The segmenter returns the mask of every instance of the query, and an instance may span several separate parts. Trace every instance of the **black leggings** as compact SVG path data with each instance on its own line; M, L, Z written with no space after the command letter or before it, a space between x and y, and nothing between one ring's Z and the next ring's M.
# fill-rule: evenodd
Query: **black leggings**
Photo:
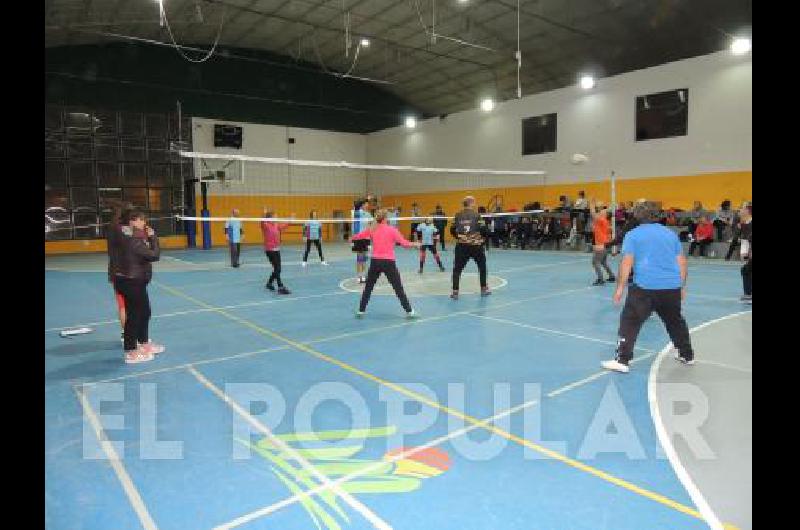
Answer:
M664 324L672 342L682 357L688 360L693 360L694 356L687 324L681 313L681 289L647 290L634 285L629 286L626 301L620 317L620 321L618 333L619 339L617 351L618 360L626 365L632 360L635 343L641 328L654 310Z
M151 308L147 291L147 280L128 278L117 276L114 284L125 299L126 319L124 330L124 349L128 351L137 349L137 341L142 344L149 342L149 322L151 314Z
M482 289L487 287L487 272L485 251L483 245L471 245L458 243L455 248L455 255L452 279L452 289L458 292L461 273L470 259L473 259L478 266L480 279L480 285Z
M281 269L281 258L280 251L265 251L267 257L269 261L273 268L273 271L268 280L267 285L272 285L274 281L277 281L278 286L282 288L284 285L280 277Z
M385 274L387 279L391 285L403 308L407 313L412 310L411 306L402 286L400 275L394 260L382 259L378 259L372 258L370 262L365 285L361 298L359 308L362 312L366 310L370 297L376 283L379 278L381 273Z
M746 260L745 265L741 268L741 272L743 281L743 289L745 295L752 296L752 257Z
M690 256L694 256L694 251L699 245L700 251L700 256L705 257L706 255L706 249L713 241L710 239L707 239L699 241L697 240L692 241L689 248L688 253Z
M322 254L321 244L320 240L316 239L307 239L305 253L302 261L306 262L311 248L311 244L314 244L318 252L320 260L324 262L323 252Z

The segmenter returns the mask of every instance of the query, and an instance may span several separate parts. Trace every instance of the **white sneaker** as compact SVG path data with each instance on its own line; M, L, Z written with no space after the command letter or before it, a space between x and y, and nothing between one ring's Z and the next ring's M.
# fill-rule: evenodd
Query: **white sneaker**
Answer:
M324 261L323 261L320 263L324 266L328 266L329 265L328 262Z
M680 354L675 354L675 359L682 363L686 365L692 365L696 364L694 359L690 360L686 360L686 359L680 356Z
M418 318L418 314L413 308L411 311L406 313L406 318L411 319L413 319Z
M615 359L614 360L604 361L601 364L604 369L616 371L623 373L628 373L629 369L628 365L621 363Z
M307 267L307 262L303 261L301 264L301 265L303 268Z
M365 316L365 311L363 311L357 310L355 313L356 318L363 318L364 314Z

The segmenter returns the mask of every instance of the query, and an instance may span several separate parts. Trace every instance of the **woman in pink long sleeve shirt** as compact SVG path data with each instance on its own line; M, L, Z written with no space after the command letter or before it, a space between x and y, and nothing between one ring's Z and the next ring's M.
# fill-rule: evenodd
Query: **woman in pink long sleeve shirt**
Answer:
M420 244L408 242L396 228L386 223L387 211L381 208L375 214L376 225L354 235L351 239L356 240L371 239L373 248L365 286L356 316L360 318L364 315L374 286L381 274L385 274L408 317L412 318L416 317L416 313L412 308L404 291L395 260L394 248L396 243L406 248L414 247L419 248Z
M274 291L274 282L277 281L278 289L278 293L284 295L290 294L290 292L284 285L280 277L281 269L281 259L280 250L281 232L290 226L285 223L277 223L269 221L261 221L261 227L264 244L265 253L273 268L273 272L269 278L265 287L270 290ZM264 208L264 218L270 218L274 217L274 212L268 208Z

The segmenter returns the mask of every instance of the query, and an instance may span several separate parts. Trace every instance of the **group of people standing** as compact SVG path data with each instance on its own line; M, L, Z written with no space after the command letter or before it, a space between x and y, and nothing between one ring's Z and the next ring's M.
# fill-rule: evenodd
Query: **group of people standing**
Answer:
M151 315L151 308L147 288L152 278L152 263L160 259L160 249L158 237L153 229L148 225L144 213L138 209L117 206L114 211L112 220L107 229L108 279L114 289L122 333L125 362L131 364L149 361L165 350L164 346L151 341L149 335L149 323Z
M685 364L694 364L694 356L686 322L681 313L681 302L685 298L688 269L677 234L659 222L659 213L650 202L641 201L633 207L631 216L612 239L611 231L612 213L604 204L588 200L593 230L592 265L597 275L594 285L617 281L613 301L619 304L627 287L628 293L620 318L616 359L602 363L606 369L627 373L641 324L654 312L661 318L677 351L677 359ZM160 259L159 239L140 210L118 207L108 230L108 278L114 289L118 306L126 363L147 362L166 349L155 343L149 337L150 304L147 287L152 278L152 263ZM431 217L415 224L413 233L420 241L409 241L389 221L391 215L368 198L354 203L352 241L359 281L364 286L355 316L364 317L373 289L381 275L385 275L409 319L417 316L405 292L396 262L395 247L416 248L420 251L419 274L423 269L427 250L432 253L441 272L445 270L435 246L444 232ZM449 233L456 240L450 298L458 301L461 275L471 259L478 268L481 297L489 294L485 244L489 235L486 217L476 210L474 197L468 196L463 199L463 209L454 216ZM260 225L265 253L273 269L265 287L281 294L291 294L281 280L281 236L290 223L274 221L274 210L265 207ZM752 304L752 204L747 203L739 212L738 238L741 257L745 262L741 270L744 293L741 300ZM306 267L311 245L316 247L321 263L325 265L321 243L322 231L317 212L312 210L302 228L306 246L302 264ZM225 233L230 246L231 266L237 269L244 232L238 210L233 210L231 218L225 223ZM617 278L607 263L609 249L621 245L623 257ZM445 213L437 206L437 215Z
M263 211L264 220L260 222L264 251L267 258L272 267L272 272L265 286L269 290L274 291L277 283L277 293L283 295L292 294L284 284L281 278L282 265L280 249L282 234L290 225L269 220L276 215L271 208L265 207ZM308 258L312 244L316 248L321 264L327 266L322 249L322 225L318 218L318 213L315 209L309 212L309 219L302 228L306 246L301 266L306 267L308 263ZM229 247L232 267L237 269L240 265L240 259L241 243L244 238L244 232L238 209L233 209L230 217L224 225L225 234Z

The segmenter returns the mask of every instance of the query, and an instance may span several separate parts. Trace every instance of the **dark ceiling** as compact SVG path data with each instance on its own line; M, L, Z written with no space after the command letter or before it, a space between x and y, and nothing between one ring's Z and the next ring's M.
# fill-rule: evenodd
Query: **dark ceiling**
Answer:
M522 59L518 79L524 96L573 84L581 72L590 71L600 78L725 49L732 35L750 31L752 17L751 0L526 0L518 2L513 0L254 0L163 0L167 22L177 44L208 50L218 40L220 47L263 50L317 66L334 76L345 74L370 80L430 115L445 114L476 107L484 95L501 100L516 97L518 80L516 53L519 23L519 47ZM158 3L153 0L46 0L46 46L53 47L121 41L172 43L169 30L160 20ZM181 50L192 59L202 58L202 52L185 48ZM370 39L369 47L358 47L362 36Z

